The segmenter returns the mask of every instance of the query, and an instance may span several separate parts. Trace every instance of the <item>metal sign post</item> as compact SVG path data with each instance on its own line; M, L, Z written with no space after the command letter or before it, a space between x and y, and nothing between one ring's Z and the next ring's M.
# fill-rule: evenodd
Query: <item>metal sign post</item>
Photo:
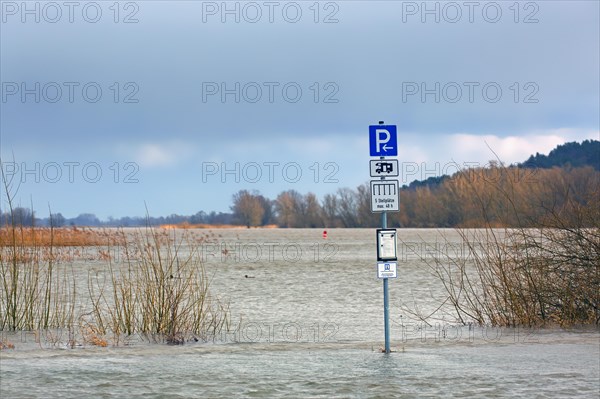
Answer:
M385 354L391 353L390 346L389 304L388 279L397 277L396 236L396 230L387 229L387 211L399 211L399 185L397 180L385 180L386 177L398 176L398 161L384 157L397 156L397 129L395 125L385 125L381 120L378 125L369 126L370 155L380 159L370 161L370 177L380 177L381 180L371 181L371 212L382 212L381 222L382 228L377 231L377 257L378 263L377 268L378 278L383 278Z
M385 346L385 353L388 354L390 353L390 337L389 314L389 305L388 282L388 278L384 278L383 281L384 319L384 324ZM387 229L387 212L384 211L382 214L382 229Z

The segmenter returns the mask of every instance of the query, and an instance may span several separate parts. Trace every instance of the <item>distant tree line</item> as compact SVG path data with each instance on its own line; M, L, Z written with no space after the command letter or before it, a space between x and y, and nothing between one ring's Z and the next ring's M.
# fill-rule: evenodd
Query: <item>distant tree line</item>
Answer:
M568 205L592 209L599 206L600 190L600 173L591 167L575 168L528 169L492 164L491 168L466 169L437 183L415 187L403 187L400 192L400 212L388 213L388 225L396 227L458 227L513 226L517 227L536 226L546 213L553 211L559 211ZM233 196L233 220L248 227L275 224L281 227L303 228L308 227L376 227L380 225L380 215L371 212L369 185L365 183L355 189L341 188L334 193L325 195L320 202L313 193L301 194L293 190L283 192L273 200L269 200L256 191L241 190ZM482 214L482 209L486 209L486 213Z
M551 211L558 211L567 205L588 208L600 207L600 172L589 166L578 168L530 169L513 166L506 167L492 163L492 167L466 169L438 182L416 186L406 186L400 189L400 212L388 213L388 225L392 227L434 227L535 226L543 215ZM380 225L380 214L371 212L371 198L368 182L354 188L340 188L334 193L326 194L320 201L314 193L302 194L295 190L282 191L275 199L267 198L257 191L240 190L233 195L231 213L200 212L189 216L175 214L164 217L126 217L101 221L93 214L82 214L69 220L59 213L52 213L48 218L38 218L32 210L20 207L14 208L12 213L0 213L0 222L4 225L13 223L26 226L82 226L103 227L116 226L129 227L171 224L232 224L253 227L272 225L286 228L357 227L376 227ZM485 208L486 214L480 211Z
M30 226L48 227L52 226L57 227L80 226L99 227L132 227L155 226L170 224L180 224L184 223L195 224L209 224L213 225L233 223L233 216L231 213L213 212L207 213L202 211L190 216L174 214L164 217L154 217L150 216L146 217L131 217L127 216L119 218L110 217L106 220L102 221L94 214L88 213L84 213L72 218L66 218L60 213L53 213L48 217L42 218L38 218L35 212L27 208L19 207L13 209L12 215L9 211L0 213L0 225L5 226L13 223L17 225Z

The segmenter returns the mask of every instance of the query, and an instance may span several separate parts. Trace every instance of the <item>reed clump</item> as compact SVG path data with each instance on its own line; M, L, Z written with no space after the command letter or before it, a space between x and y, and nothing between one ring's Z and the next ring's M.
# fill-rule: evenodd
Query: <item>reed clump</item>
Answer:
M180 344L189 339L208 339L215 336L223 328L229 328L229 315L228 306L218 298L209 294L209 279L202 265L199 240L187 231L175 231L169 232L159 229L149 228L131 235L130 245L124 248L124 261L120 264L109 263L108 283L96 278L89 286L90 295L94 300L92 323L99 327L99 332L113 334L116 342L123 336L140 335L152 341Z
M159 342L181 343L190 338L206 340L215 335L223 328L229 328L229 308L222 300L209 294L209 279L203 267L200 248L211 236L207 234L199 236L189 229L180 234L177 230L155 229L150 228L133 232L112 229L96 230L81 228L38 228L33 225L33 215L30 226L24 226L12 203L19 185L6 176L0 162L0 171L8 212L0 227L0 331L44 331L53 340L67 332L69 347L83 343L103 347L109 344L107 337L113 336L112 344L118 344L125 337L137 336ZM88 271L80 267L88 262L94 266ZM87 293L82 277L87 272ZM89 248L97 249L90 256Z
M180 344L190 340L209 340L230 325L228 304L209 292L209 280L202 263L201 247L211 237L207 235L199 236L190 231L154 229L132 231L112 230L101 234L106 243L98 253L120 254L116 260L111 255L93 260L95 267L87 271L75 266L89 260L83 259L65 261L59 255L61 247L54 247L53 228L49 229L48 241L22 240L17 237L39 237L35 228L19 226L2 226L4 236L15 238L0 248L0 331L67 329L86 344L104 347L109 343L118 344L126 337L138 337L154 342ZM81 279L87 273L87 291L82 288ZM34 230L24 235L26 229Z
M568 182L545 181L527 182L538 186L528 188L532 193L541 192L551 186L554 200L550 202L539 201L530 213L523 213L515 203L514 193L525 188L521 187L497 188L495 198L484 198L476 189L471 192L485 219L489 214L489 206L494 202L501 202L508 218L521 221L524 227L495 229L491 223L481 230L457 229L463 241L461 254L443 254L426 260L434 275L438 277L447 293L446 301L451 304L457 319L463 323L475 322L482 325L505 326L540 326L557 325L565 327L586 324L600 325L600 180L597 175L586 187L574 187Z
M14 226L2 226L2 233L11 239L0 250L0 330L27 330L57 328L73 323L75 316L76 288L72 268L67 264L62 264L55 259L53 245L42 245L35 240L27 245L17 237L22 236L27 228Z

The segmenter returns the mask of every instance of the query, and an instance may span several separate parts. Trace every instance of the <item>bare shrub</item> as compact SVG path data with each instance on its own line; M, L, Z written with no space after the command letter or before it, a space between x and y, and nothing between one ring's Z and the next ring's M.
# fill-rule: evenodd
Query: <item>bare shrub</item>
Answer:
M576 187L568 180L548 180L542 173L536 182L527 182L528 187L521 187L519 182L507 180L500 184L496 181L478 180L478 186L472 185L470 193L486 221L490 221L490 208L505 210L502 216L495 212L494 223L504 215L519 227L496 229L491 221L482 230L458 229L466 251L460 257L444 256L426 259L432 271L439 278L448 295L447 301L451 304L459 321L463 323L472 322L497 326L535 326L555 324L565 326L600 323L600 176L596 172L584 187ZM529 189L530 199L526 206L515 201L515 193ZM556 173L545 176L556 177Z
M203 339L216 334L224 327L228 327L228 308L217 298L209 295L209 279L202 265L200 252L201 244L188 232L158 230L149 228L144 231L136 231L129 240L131 245L124 248L125 260L120 266L109 262L110 282L89 286L94 305L93 322L101 331L113 333L117 340L122 335L140 334L150 340L178 344L191 337L199 337Z
M71 325L74 319L76 292L72 268L57 261L53 254L54 230L52 226L48 231L46 243L40 243L35 227L26 227L19 225L13 216L9 225L1 226L0 233L2 240L0 247L0 330L26 330L56 328ZM11 216L13 214L13 202L14 188L4 175L4 171L0 168L2 182Z

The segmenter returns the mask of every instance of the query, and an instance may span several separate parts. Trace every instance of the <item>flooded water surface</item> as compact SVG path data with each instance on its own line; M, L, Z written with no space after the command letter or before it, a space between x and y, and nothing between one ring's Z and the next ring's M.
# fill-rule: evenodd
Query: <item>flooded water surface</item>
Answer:
M3 334L3 339L15 343L15 349L0 351L0 398L92 398L297 397L349 398L431 397L598 398L600 391L600 335L597 329L558 330L505 329L458 325L449 312L439 319L420 320L415 313L425 316L435 311L445 300L443 288L422 259L433 247L437 252L451 246L455 256L460 256L460 238L452 231L400 230L398 278L390 281L391 354L383 354L383 306L382 283L376 276L375 233L373 229L330 229L325 240L321 230L266 229L256 230L217 230L211 242L203 245L202 252L207 273L211 279L211 293L229 302L232 322L239 327L234 331L222 333L209 342L198 341L176 346L134 340L105 348L90 346L68 347L68 332L57 332L52 336L36 333ZM83 263L76 266L84 269L92 266ZM450 238L450 242L443 241L441 233Z

